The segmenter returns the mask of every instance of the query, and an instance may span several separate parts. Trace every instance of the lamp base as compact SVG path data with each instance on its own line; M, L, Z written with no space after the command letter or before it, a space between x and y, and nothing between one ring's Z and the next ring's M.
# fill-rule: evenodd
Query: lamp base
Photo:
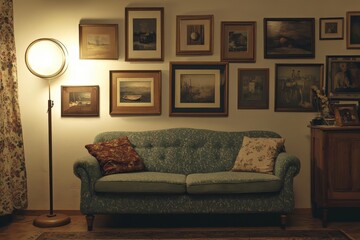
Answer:
M63 214L51 214L53 215L48 214L44 214L39 216L33 221L33 225L39 227L44 228L57 227L65 225L70 223L71 221L70 217L67 216Z

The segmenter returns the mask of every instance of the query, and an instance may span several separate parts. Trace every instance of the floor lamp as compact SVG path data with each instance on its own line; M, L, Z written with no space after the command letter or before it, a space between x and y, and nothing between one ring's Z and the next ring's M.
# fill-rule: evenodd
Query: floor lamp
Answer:
M51 110L53 106L53 101L51 100L50 81L64 73L67 67L67 52L65 47L62 43L55 39L49 38L43 38L33 41L27 48L25 55L25 59L26 65L30 72L36 76L42 79L48 80L48 89L49 95L47 112L48 114L48 127L49 169L49 186L50 204L49 213L38 216L34 221L33 224L38 227L56 227L65 225L71 222L70 217L63 214L55 214L53 210L53 177L52 154L52 129Z

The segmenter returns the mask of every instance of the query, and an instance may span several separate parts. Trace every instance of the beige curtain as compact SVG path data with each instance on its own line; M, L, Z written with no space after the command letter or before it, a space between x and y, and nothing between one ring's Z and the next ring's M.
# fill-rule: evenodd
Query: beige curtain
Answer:
M22 131L18 99L18 90L17 75L16 56L14 35L13 16L13 4L12 0L0 0L0 216L10 214L16 209L22 209L27 207L27 183L25 165Z

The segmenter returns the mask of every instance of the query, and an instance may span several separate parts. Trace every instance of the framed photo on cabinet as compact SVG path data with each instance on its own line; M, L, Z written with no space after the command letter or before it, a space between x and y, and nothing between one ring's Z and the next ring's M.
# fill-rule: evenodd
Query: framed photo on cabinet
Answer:
M269 109L269 69L267 68L261 69L263 68L250 68L246 69L240 68L238 70L238 109Z
M336 125L341 126L349 126L360 125L359 118L357 111L357 107L356 104L335 104L334 107L335 117Z
M336 40L343 39L344 37L344 18L338 17L340 18L320 18L319 21L319 39L322 40Z
M256 58L256 50L255 52L256 44L256 22L221 22L221 60L231 62L255 62Z
M326 91L329 98L335 100L335 99L342 100L360 100L360 56L352 55L347 55L343 56L326 56L327 75L326 78Z
M360 48L360 31L359 33L360 25L360 11L354 11L352 12L347 12L346 17L347 15L347 22L346 26L347 30L347 40L346 38L347 48L350 49L356 49Z
M316 86L318 89L322 89L323 75L323 64L275 64L275 111L280 112L316 112L317 108L313 94L312 87Z
M125 61L163 61L164 57L163 55L164 41L164 8L125 8Z
M203 117L228 116L228 63L224 62L170 62L170 100L169 109L170 116L190 116Z
M282 59L289 58L297 59L300 58L315 58L315 18L264 18L264 58L272 58L277 59L284 58Z
M110 72L110 115L161 115L161 71L159 70L142 71L132 70L114 70Z
M183 16L176 16L176 55L213 55L213 29L214 15L185 15Z
M86 117L99 116L99 86L61 86L61 117Z
M80 59L118 59L119 55L118 44L118 24L91 24L93 25L80 24L79 27Z

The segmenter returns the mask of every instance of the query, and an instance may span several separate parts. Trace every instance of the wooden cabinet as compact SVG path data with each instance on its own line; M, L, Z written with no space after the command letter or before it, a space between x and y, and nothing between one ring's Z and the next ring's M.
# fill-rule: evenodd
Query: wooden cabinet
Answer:
M311 126L311 199L313 215L317 217L320 212L322 218L323 226L327 226L327 216L329 208L340 207L360 207L360 126L349 126L345 127L331 126Z

